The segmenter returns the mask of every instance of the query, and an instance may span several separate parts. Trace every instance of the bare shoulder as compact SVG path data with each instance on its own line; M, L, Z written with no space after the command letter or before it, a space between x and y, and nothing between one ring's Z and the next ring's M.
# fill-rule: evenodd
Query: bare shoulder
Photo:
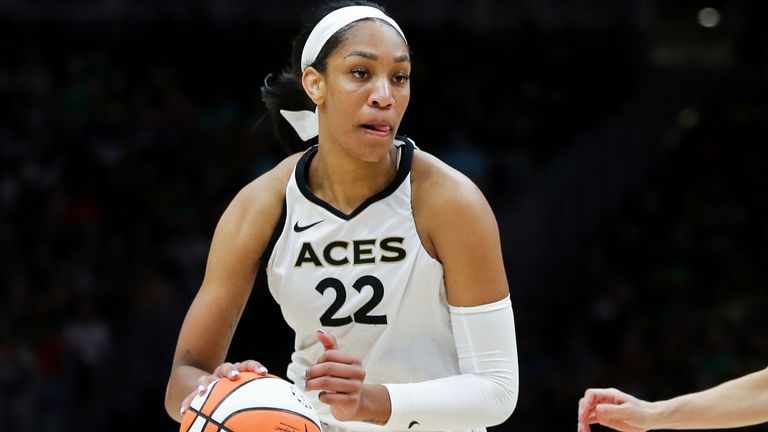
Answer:
M221 216L214 235L214 244L220 239L222 244L228 244L230 250L240 247L250 257L260 257L270 238L281 216L286 185L301 154L295 154L286 158L270 170L252 181L243 187L232 200Z
M254 211L275 210L280 211L284 197L286 186L296 164L302 153L297 153L287 157L270 170L245 185L238 193L233 200L231 205L246 210Z
M412 171L413 205L428 214L432 212L448 213L452 210L462 210L455 216L460 216L466 212L468 217L475 212L484 213L490 211L490 207L483 193L472 180L462 173L428 152L420 150L414 152Z
M412 172L412 206L419 235L426 250L443 265L447 298L450 304L457 306L472 306L496 301L503 298L509 294L502 256L498 226L491 207L480 189L465 175L426 152L419 151L414 153Z

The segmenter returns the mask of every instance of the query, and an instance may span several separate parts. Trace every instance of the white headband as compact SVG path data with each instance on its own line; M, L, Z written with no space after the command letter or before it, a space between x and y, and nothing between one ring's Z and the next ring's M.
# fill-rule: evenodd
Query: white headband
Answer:
M398 31L405 41L405 35L395 21L380 10L369 6L349 6L335 10L321 19L311 32L302 50L301 63L301 71L305 70L314 63L323 47L332 36L341 29L354 22L368 18L376 18L385 21ZM319 134L319 123L316 111L294 111L280 110L281 115L288 121L297 132L302 140L307 141Z
M351 23L368 18L377 18L386 22L396 29L405 40L404 34L395 21L380 10L369 6L348 6L336 10L330 13L320 20L311 32L302 50L301 63L302 72L313 63L328 40L338 31Z

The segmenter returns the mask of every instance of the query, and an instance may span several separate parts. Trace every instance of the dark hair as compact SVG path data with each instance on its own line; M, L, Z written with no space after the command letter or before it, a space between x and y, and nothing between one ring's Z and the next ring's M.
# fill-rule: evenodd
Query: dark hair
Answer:
M280 113L281 109L293 111L306 110L314 110L315 106L304 90L301 81L302 74L301 65L301 56L303 48L312 30L319 21L328 14L339 8L350 6L370 6L387 13L382 6L366 0L343 0L328 3L314 10L309 19L305 19L305 25L292 42L292 50L289 65L278 74L268 74L261 88L261 97L267 108L274 136L282 145L287 152L291 153L305 149L316 141L316 138L306 142L302 141L296 132ZM322 73L326 72L328 56L345 40L347 34L352 27L350 25L335 33L324 45L312 66Z

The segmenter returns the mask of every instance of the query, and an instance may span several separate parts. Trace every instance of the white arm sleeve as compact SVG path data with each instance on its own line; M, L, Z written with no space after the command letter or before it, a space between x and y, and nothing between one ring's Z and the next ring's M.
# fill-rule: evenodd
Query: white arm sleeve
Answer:
M400 430L420 430L429 431L496 426L510 417L517 403L519 382L517 351L513 312L510 299L506 298L493 303L472 307L450 307L450 315L460 368L462 374L423 382L402 384L385 384L389 392L392 408L390 417L385 429Z

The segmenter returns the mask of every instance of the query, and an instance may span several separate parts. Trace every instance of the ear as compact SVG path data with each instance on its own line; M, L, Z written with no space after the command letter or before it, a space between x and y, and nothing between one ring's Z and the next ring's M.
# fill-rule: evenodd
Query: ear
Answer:
M312 67L308 67L302 74L302 84L305 91L312 101L317 105L321 105L324 100L326 90L325 77L318 71Z

